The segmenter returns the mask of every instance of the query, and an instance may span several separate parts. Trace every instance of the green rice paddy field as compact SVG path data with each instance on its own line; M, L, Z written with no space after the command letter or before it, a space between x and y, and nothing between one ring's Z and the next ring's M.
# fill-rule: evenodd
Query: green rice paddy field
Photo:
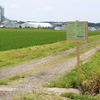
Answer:
M3 51L13 49L26 48L24 47L34 46L46 44L50 44L55 42L62 41L66 39L66 35L65 33L67 32L63 31L56 31L45 29L0 29L0 51Z
M62 31L53 30L45 29L9 29L3 28L5 29L0 29L0 51L4 51L14 49L25 48L31 46L35 46L40 45L49 44L57 42L64 41L66 40L66 31L62 30L64 31L60 30ZM100 31L89 31L89 36L100 35Z

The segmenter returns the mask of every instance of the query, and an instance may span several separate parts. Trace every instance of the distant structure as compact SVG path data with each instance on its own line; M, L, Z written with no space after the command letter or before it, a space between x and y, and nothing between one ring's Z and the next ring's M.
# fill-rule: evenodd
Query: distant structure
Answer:
M0 5L0 24L4 21L5 17L4 19L4 7L3 9Z
M5 17L4 14L4 9L1 5L0 8L0 28L49 28L53 30L55 29L56 30L65 30L66 29L66 25L65 24L61 22L62 23L56 22L57 23L53 22L55 23L45 22L35 22L29 21L22 23L18 23L17 20L11 20Z
M0 7L0 25L1 27L10 28L19 28L19 25L16 20L11 20L7 19L4 15L4 9L1 5Z

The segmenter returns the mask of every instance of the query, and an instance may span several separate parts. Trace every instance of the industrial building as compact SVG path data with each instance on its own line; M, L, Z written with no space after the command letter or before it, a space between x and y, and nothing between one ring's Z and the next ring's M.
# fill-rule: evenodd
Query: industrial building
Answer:
M1 27L10 28L19 28L19 26L16 20L11 20L7 19L4 15L4 8L0 6L0 25Z
M1 24L5 19L4 16L4 7L3 9L0 5L0 26Z

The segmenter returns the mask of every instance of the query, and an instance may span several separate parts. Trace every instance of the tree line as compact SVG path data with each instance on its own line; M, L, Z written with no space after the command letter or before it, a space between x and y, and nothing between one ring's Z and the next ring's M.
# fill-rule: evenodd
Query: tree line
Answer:
M100 23L88 23L88 26L91 27L100 27Z

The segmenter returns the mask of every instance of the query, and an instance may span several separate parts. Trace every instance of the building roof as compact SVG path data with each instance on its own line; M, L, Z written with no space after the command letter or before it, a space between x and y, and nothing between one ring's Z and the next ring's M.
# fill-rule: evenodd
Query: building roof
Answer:
M28 24L32 25L36 25L40 27L51 27L53 26L49 23L39 23L29 22L25 22L27 23L23 23L23 25L27 25L25 24L29 25Z

